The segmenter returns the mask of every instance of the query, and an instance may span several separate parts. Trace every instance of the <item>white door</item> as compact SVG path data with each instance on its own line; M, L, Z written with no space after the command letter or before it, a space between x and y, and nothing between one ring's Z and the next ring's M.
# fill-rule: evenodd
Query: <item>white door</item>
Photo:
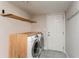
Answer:
M65 25L64 20L62 15L49 15L51 16L47 16L47 41L48 49L55 50L63 51L64 49L65 44L64 46L65 42L64 43L65 39L64 30L65 26L64 23Z

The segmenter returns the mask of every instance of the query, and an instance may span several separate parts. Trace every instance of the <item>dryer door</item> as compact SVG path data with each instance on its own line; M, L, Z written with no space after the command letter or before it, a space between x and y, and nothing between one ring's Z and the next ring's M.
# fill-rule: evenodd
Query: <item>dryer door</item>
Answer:
M32 49L32 55L34 58L39 56L40 54L40 42L37 38L34 42Z

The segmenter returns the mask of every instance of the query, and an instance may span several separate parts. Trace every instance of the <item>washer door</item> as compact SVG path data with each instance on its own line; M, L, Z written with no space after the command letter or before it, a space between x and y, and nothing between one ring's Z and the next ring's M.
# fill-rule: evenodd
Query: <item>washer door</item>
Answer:
M32 49L32 55L34 58L39 56L40 54L40 42L37 38L34 42Z

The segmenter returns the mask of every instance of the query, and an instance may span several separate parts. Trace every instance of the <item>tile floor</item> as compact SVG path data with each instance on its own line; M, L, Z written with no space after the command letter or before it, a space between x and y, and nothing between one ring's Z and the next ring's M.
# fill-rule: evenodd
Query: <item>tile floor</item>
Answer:
M43 50L40 55L39 58L67 58L66 54L62 52L53 50Z

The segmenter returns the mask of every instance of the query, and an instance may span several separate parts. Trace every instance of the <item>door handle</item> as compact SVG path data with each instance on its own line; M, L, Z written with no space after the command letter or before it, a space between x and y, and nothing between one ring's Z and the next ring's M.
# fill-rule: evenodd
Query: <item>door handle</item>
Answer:
M48 32L48 36L50 36L50 32Z

